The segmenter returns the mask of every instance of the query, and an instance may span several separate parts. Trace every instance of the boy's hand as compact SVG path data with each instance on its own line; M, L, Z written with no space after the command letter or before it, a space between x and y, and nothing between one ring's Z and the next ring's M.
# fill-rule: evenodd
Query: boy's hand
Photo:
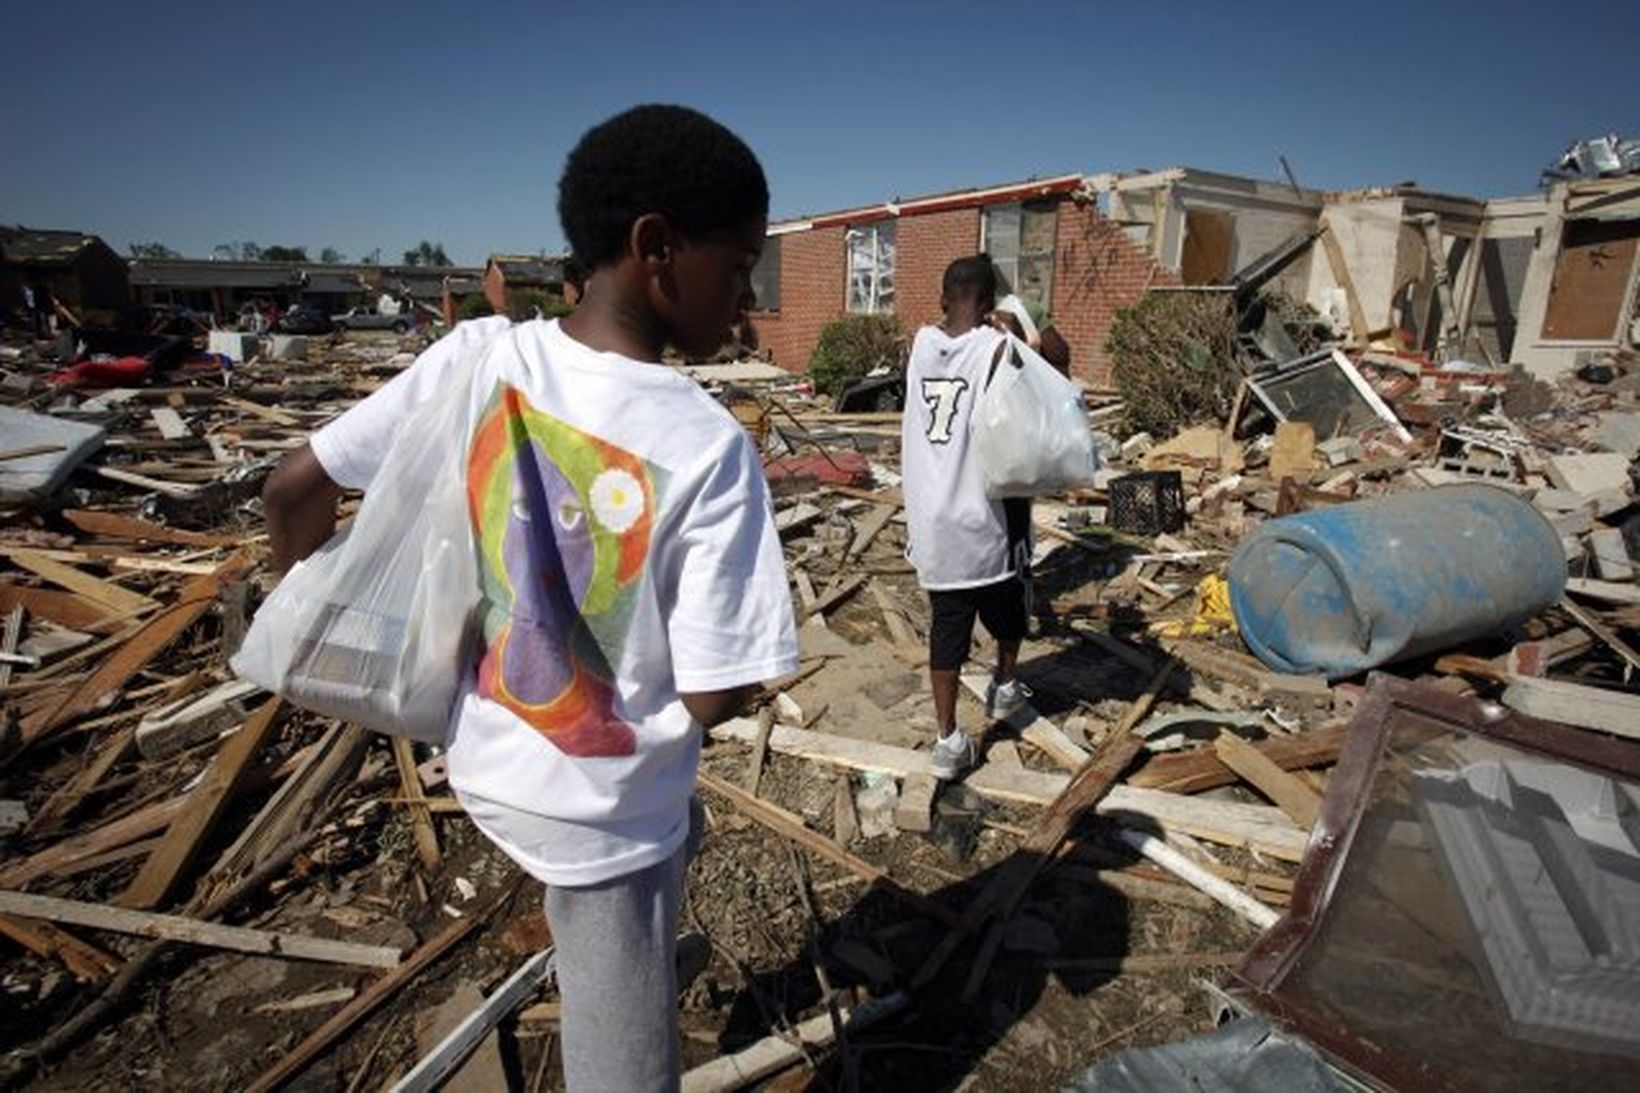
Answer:
M1026 339L1023 328L1016 316L1010 312L998 309L991 312L987 318L989 323L1000 330L1022 340Z

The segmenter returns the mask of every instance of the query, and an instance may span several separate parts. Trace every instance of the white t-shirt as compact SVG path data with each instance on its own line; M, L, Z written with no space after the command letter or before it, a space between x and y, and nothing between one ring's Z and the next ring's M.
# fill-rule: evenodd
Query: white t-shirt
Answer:
M588 349L550 322L491 318L460 324L398 377L310 438L313 451L331 478L344 487L368 488L401 424L428 398L466 398L472 410L466 476L480 562L483 649L453 713L448 765L451 784L480 828L534 876L554 885L589 885L640 870L667 858L686 837L702 734L678 694L726 689L786 675L797 667L797 644L783 557L758 454L739 424L693 381L670 368Z
M915 336L907 369L905 410L902 417L902 483L909 537L907 557L916 568L921 586L933 590L978 587L1015 575L1016 567L1010 551L1003 503L985 496L981 472L970 446L970 420L975 401L985 389L998 348L1005 342L1001 333L991 326L978 326L954 338L936 326L924 326Z

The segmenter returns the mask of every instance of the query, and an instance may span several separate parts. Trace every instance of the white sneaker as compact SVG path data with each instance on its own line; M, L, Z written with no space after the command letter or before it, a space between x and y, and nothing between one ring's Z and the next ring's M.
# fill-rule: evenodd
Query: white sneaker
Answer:
M1032 691L1018 679L1012 679L999 684L993 679L987 690L986 701L987 716L994 721L1009 721L1028 706Z
M955 778L964 770L975 765L977 756L973 742L958 729L938 739L931 750L930 760L933 774L938 780L949 780Z

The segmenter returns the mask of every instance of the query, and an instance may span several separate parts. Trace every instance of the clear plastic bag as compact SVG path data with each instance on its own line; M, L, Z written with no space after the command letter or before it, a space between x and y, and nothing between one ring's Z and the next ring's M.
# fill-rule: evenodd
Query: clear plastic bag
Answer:
M980 463L986 496L993 498L1027 497L1092 486L1100 462L1079 389L1024 343L1009 336L1008 349L975 408L971 423L971 438Z
M230 666L239 675L304 708L388 734L444 744L449 718L471 655L479 593L477 567L463 477L469 411L468 400L453 392L430 401L407 421L368 490L351 526L289 571L258 612Z

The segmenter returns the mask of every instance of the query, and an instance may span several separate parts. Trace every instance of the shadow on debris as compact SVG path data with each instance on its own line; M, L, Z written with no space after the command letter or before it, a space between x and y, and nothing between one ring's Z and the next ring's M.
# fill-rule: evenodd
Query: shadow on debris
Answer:
M1089 867L1056 866L1042 871L1005 924L983 978L974 974L985 962L990 925L982 924L966 936L928 981L918 984L919 971L953 931L944 924L910 913L894 896L874 887L818 934L818 948L834 990L856 987L879 998L899 989L911 992L907 1008L869 1028L848 1033L848 1051L815 1052L820 1058L806 1089L848 1089L846 1068L853 1067L859 1089L943 1090L958 1086L968 1074L987 1068L986 1054L1023 1021L1033 1024L1029 1035L1018 1036L1006 1063L1011 1079L1028 1078L1032 1049L1040 1056L1044 1037L1052 1036L1049 1023L1028 1021L1053 976L1071 995L1085 996L1113 978L1130 942L1127 899L1098 881ZM736 994L718 1047L726 1054L743 1048L823 1004L813 964L807 954L755 979ZM1035 864L1018 852L986 870L930 894L930 898L960 915L975 904L1001 871ZM1056 1069L1044 1060L1046 1074Z

